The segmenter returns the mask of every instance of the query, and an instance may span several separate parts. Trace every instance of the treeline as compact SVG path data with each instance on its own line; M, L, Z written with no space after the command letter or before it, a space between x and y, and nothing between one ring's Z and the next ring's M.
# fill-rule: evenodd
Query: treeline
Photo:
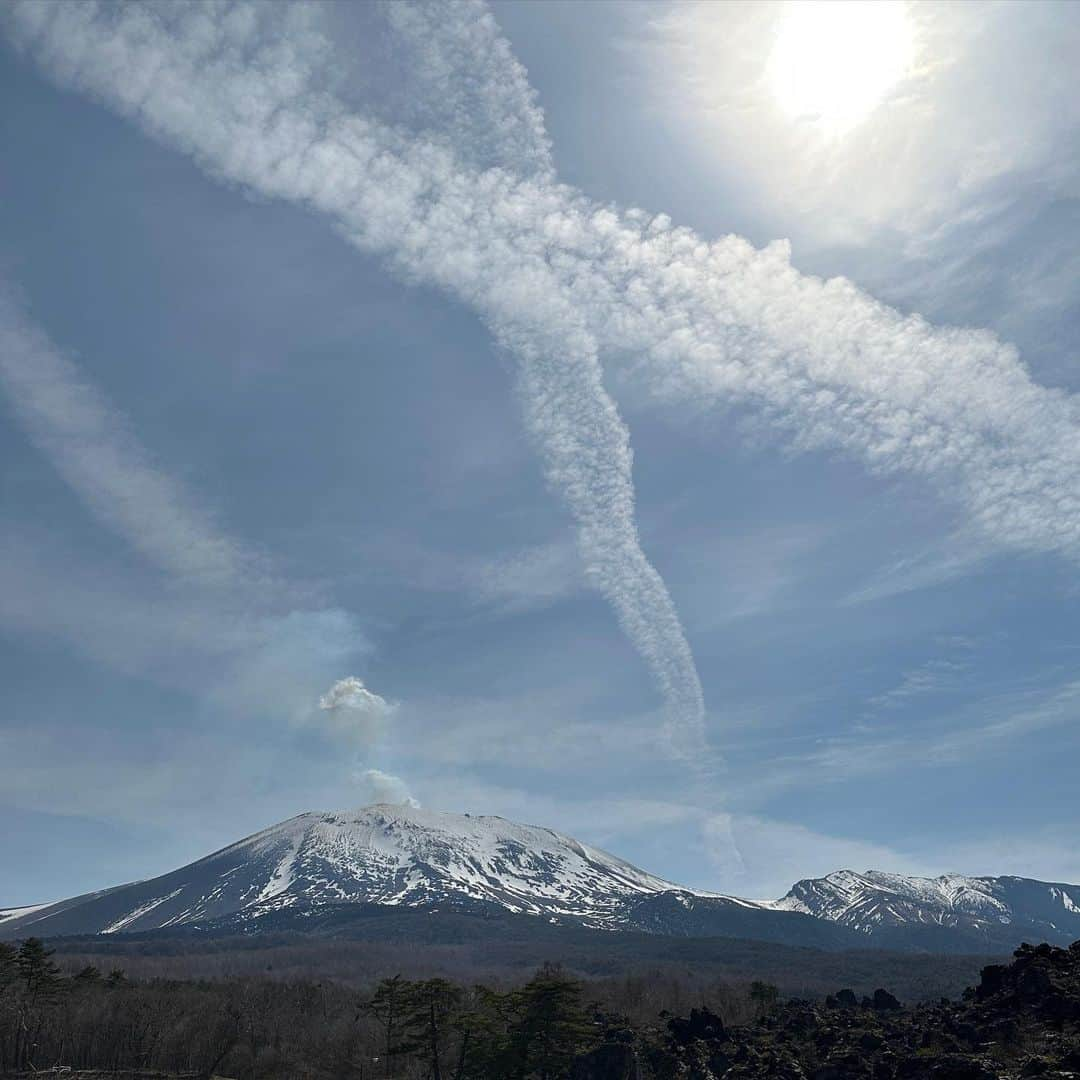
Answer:
M22 1074L56 1068L208 1077L216 1073L248 1080L288 1077L417 1080L526 1080L607 1076L602 1063L620 1043L639 1042L645 1021L664 1027L655 1010L658 995L691 1005L684 990L661 978L656 986L645 976L582 982L553 966L545 966L516 987L465 986L442 978L408 979L396 974L365 990L330 981L230 980L131 980L119 969L103 971L92 964L65 975L41 940L29 939L18 945L0 944L0 1074ZM752 994L721 986L697 994L694 1004L709 1005L732 1023L747 1020L776 994L759 985Z
M756 978L776 984L786 996L820 998L846 985L862 996L885 984L907 1002L957 996L977 979L981 968L1001 957L954 956L860 952L831 952L737 939L691 939L546 926L539 920L525 915L505 926L502 920L462 920L464 929L477 937L453 941L431 940L432 924L416 913L403 912L395 921L383 917L376 928L384 936L368 938L261 932L247 937L185 933L54 939L57 961L68 975L90 964L105 970L120 966L137 981L260 978L297 982L328 979L362 988L399 973L414 981L439 976L457 984L516 985L546 962L555 961L589 983L637 981L643 1019L665 1009L681 1012L711 995L716 987L748 986Z

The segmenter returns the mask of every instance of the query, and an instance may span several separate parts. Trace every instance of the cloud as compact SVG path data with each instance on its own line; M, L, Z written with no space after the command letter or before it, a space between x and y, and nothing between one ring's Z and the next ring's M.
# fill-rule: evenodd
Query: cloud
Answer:
M876 843L824 834L800 824L747 815L735 815L723 813L704 817L701 827L705 851L717 874L714 888L718 891L757 898L779 898L800 878L821 876L842 868L861 870L881 868L900 873L926 873L928 863Z
M306 21L308 9L286 9L282 28L263 34L267 10L240 4L225 9L124 7L105 16L97 8L26 4L12 8L10 22L18 39L33 45L53 74L76 84L136 118L153 134L177 144L215 174L270 195L296 200L331 214L349 239L364 249L382 252L405 274L445 287L478 310L500 343L516 360L527 426L538 446L549 483L563 496L578 523L578 538L588 580L613 604L620 624L647 663L666 702L672 741L683 753L699 747L703 735L704 701L696 669L669 593L641 549L636 528L628 433L602 383L597 344L548 261L516 252L503 213L536 210L504 204L518 181L501 170L488 170L486 182L460 173L454 155L436 144L414 140L345 109L315 75L325 59L325 43ZM549 190L550 182L540 177L534 194ZM129 65L119 77L114 64Z
M181 485L160 470L135 437L127 420L29 318L11 285L0 278L0 383L16 419L92 514L120 536L153 565L183 579L209 585L233 585L253 579L262 560L214 525L210 516Z
M554 604L580 589L582 583L579 565L572 547L555 541L545 545L536 545L466 567L466 583L481 602L513 611L529 610Z
M584 588L580 559L573 542L564 538L535 544L492 555L478 555L471 552L429 547L408 534L388 533L364 545L367 566L357 572L366 580L391 581L414 589L437 592L452 592L496 614L515 614L549 607Z
M370 767L357 774L356 779L364 793L365 803L383 803L396 805L403 804L418 808L421 804L413 797L404 781L398 777Z
M87 566L84 553L72 551L54 537L7 530L3 543L1 619L26 631L58 634L97 659L128 673L147 674L163 685L209 688L206 696L233 711L267 710L290 717L308 706L313 685L371 648L353 616L337 607L321 607L310 589L272 578L269 561L220 528L191 492L167 474L140 443L127 419L30 318L13 286L0 277L0 388L20 426L93 516L127 543L155 573L132 572L121 578L114 565Z
M841 139L831 138L819 123L792 119L778 108L767 68L786 5L779 2L734 5L677 2L652 11L626 43L646 70L659 122L681 127L745 197L758 197L802 220L807 233L827 241L860 241L871 231L885 229L901 234L915 249L939 246L951 229L992 221L1017 190L1037 184L1048 194L1074 194L1078 161L1072 145L1080 117L1071 89L1070 64L1048 59L1046 41L1057 41L1064 59L1080 42L1080 21L1062 5L972 7L942 3L906 4L916 44L913 68L878 107L876 115ZM1041 72L1037 81L1024 76L1035 67Z
M877 573L866 583L841 599L842 606L853 606L877 602L918 590L933 588L946 582L983 572L994 556L1000 553L1000 547L991 544L986 536L973 536L961 534L949 535L944 541L908 553L897 559Z
M450 0L444 4L423 0L388 4L381 11L394 37L397 60L405 65L404 91L393 103L394 120L407 120L430 136L445 139L454 149L467 151L470 166L503 166L550 176L552 170L551 149L543 117L526 72L503 37L489 8L479 0Z
M912 472L961 508L980 535L999 548L1080 556L1080 418L1075 396L1036 385L1014 349L986 331L935 326L887 307L842 278L823 280L796 271L784 241L758 249L736 235L710 241L660 215L605 206L536 171L469 167L470 147L416 136L350 110L316 76L333 54L307 8L302 32L290 7L272 34L263 24L280 9L127 6L104 13L89 5L19 4L7 12L11 30L57 80L93 94L225 180L324 212L362 250L384 256L403 276L443 288L476 310L516 361L526 423L538 446L548 480L573 511L588 580L607 597L665 697L673 740L687 753L700 744L705 706L693 659L668 590L641 550L636 529L628 434L603 383L600 354L662 404L727 413L735 405L757 415L794 449L836 451L882 473Z
M856 725L852 733L820 739L812 752L775 758L769 762L767 773L746 782L733 781L729 794L743 801L760 801L782 791L811 789L818 792L823 784L843 783L862 777L887 774L903 769L918 769L924 780L927 768L970 767L973 762L991 762L1006 755L1015 755L1017 744L1027 745L1038 732L1073 726L1080 706L1080 680L1069 681L1050 689L1042 688L999 694L959 708L927 713L917 729L907 722L902 733L881 735L866 725Z
M877 870L922 876L949 874L991 875L1012 874L1044 880L1070 882L1080 880L1080 858L1075 857L1069 839L1075 828L1064 822L974 841L948 840L934 834L930 851L920 844L906 851L864 839L824 833L801 824L751 815L718 815L704 818L701 830L706 853L718 876L711 888L748 897L774 899L784 895L798 879L823 876L839 869Z
M928 661L917 667L903 672L898 683L883 692L868 699L866 703L871 710L894 710L904 707L911 699L956 690L960 684L961 676L970 670L970 663L940 658Z
M88 559L84 551L41 529L22 530L7 523L0 536L0 624L22 636L45 635L59 639L107 667L169 689L178 689L222 708L230 717L255 715L291 724L311 711L313 701L335 672L360 661L372 648L356 616L338 607L293 608L290 596L240 597L191 590L186 584L139 572L106 559Z

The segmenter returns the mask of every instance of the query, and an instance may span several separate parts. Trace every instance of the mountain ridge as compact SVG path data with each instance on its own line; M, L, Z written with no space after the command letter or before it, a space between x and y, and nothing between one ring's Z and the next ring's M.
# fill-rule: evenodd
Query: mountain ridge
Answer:
M1014 877L947 875L933 878L844 870L799 881L779 900L759 901L683 888L605 851L548 828L520 824L495 816L444 813L408 806L377 804L354 811L304 813L264 829L170 873L49 904L0 909L0 937L192 931L256 933L267 928L346 925L357 906L422 908L437 918L440 912L529 915L557 924L685 937L736 937L835 949L878 947L944 952L1012 949L1027 937L1065 943L1080 935L1080 886Z

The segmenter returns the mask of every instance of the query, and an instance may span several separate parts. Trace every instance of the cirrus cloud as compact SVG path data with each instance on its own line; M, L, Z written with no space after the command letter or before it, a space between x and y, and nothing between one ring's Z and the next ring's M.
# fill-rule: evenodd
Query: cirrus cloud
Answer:
M914 473L964 510L976 532L998 547L1080 556L1080 409L1074 396L1036 384L1014 349L984 330L937 327L884 305L843 278L824 280L798 272L783 241L758 249L737 235L708 240L658 214L600 204L511 154L496 167L480 168L468 133L451 127L452 139L425 137L362 114L328 90L323 72L332 54L315 8L98 6L16 3L7 16L12 33L58 81L90 93L226 181L325 213L358 249L381 256L404 277L440 287L475 310L515 361L525 417L549 480L574 514L587 579L606 596L663 693L673 745L684 755L701 749L705 704L690 648L664 583L643 552L636 528L629 435L604 384L601 356L662 404L725 413L734 405L750 411L792 448L839 452L880 473ZM496 79L483 93L504 92Z

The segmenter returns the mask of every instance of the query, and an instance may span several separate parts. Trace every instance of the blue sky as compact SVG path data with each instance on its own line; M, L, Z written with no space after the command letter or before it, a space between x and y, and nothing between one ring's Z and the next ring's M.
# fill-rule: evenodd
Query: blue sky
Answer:
M1077 882L1077 578L1080 460L1076 368L1080 121L1071 62L1080 44L1080 14L1070 4L894 6L911 46L888 87L840 83L841 112L816 105L813 54L794 106L776 92L786 5L504 4L370 7L9 5L0 52L0 544L0 857L3 903L37 902L164 871L295 812L401 798L555 826L686 884L747 895L779 895L795 879L840 868L1023 874ZM823 4L809 35L833 69L881 43Z

